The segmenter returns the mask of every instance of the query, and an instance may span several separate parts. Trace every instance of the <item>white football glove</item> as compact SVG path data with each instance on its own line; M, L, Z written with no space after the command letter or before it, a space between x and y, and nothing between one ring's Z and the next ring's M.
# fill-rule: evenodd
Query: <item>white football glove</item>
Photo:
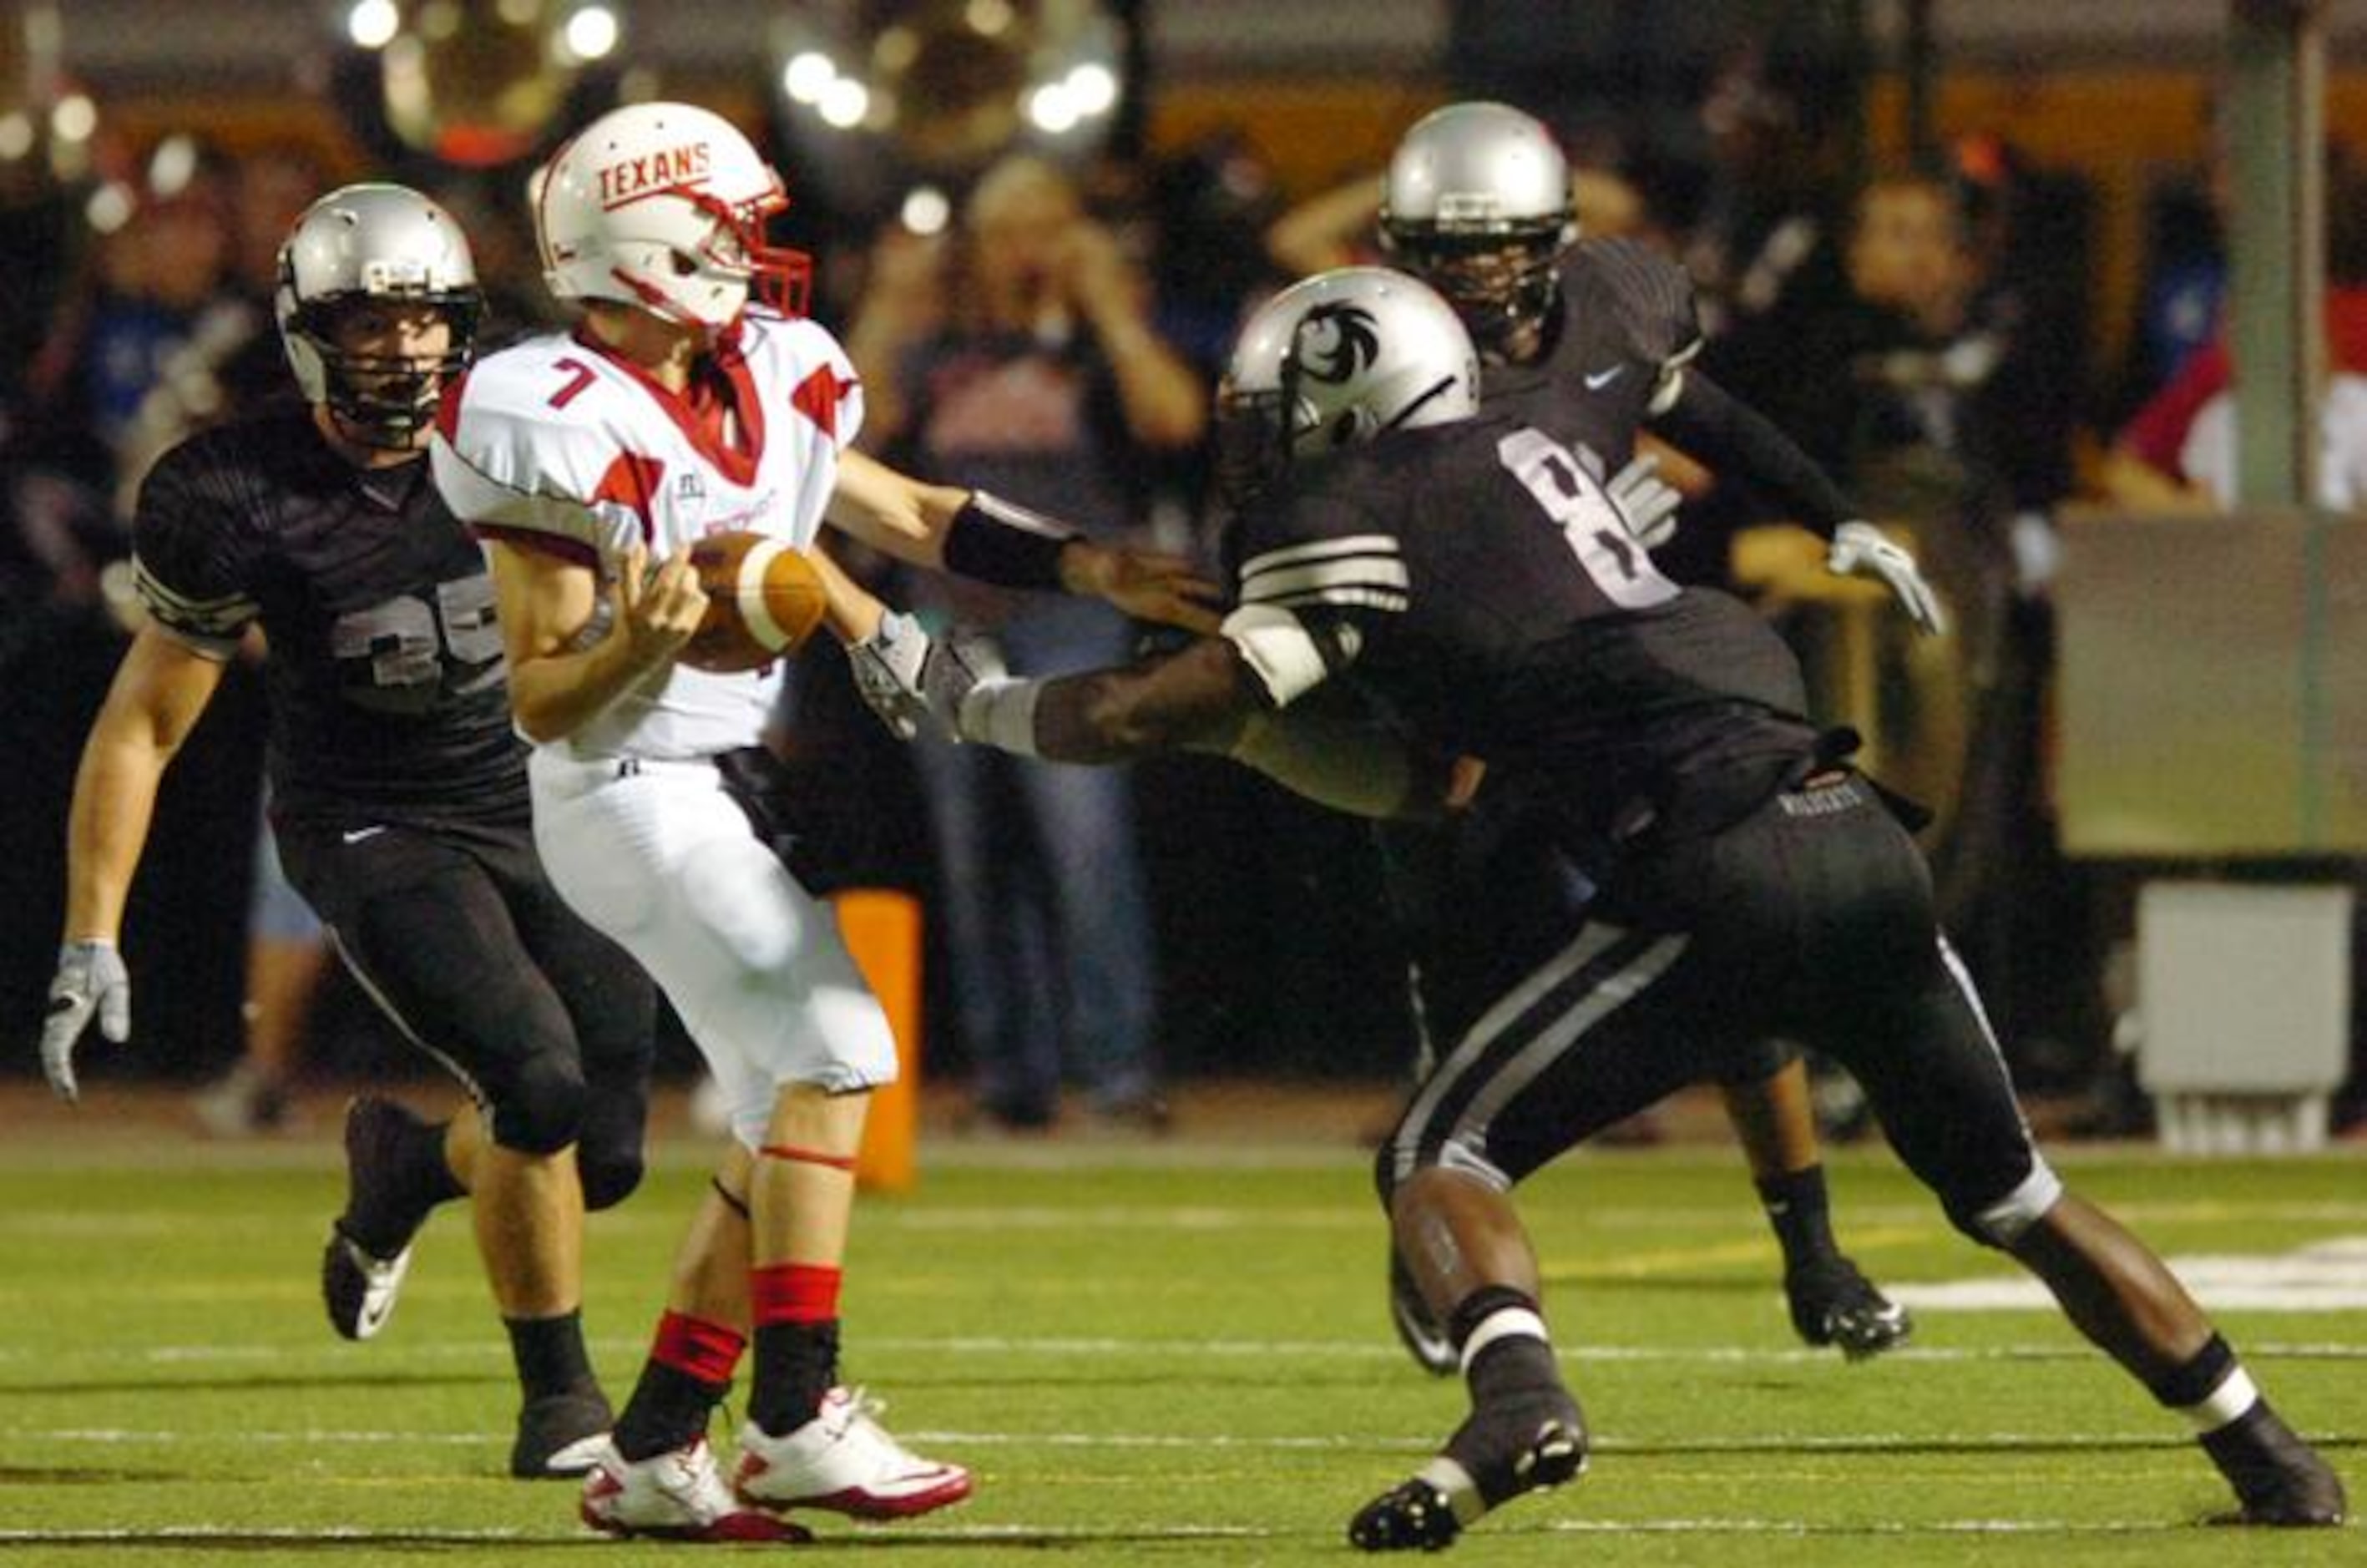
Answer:
M1936 596L1920 573L1912 553L1890 540L1871 523L1856 520L1842 522L1836 530L1826 562L1828 571L1837 575L1872 575L1879 578L1924 634L1938 635L1946 630L1946 617Z
M49 990L49 1004L40 1045L45 1074L55 1094L71 1104L78 1099L78 1085L74 1070L72 1052L95 1010L97 1014L101 1034L118 1045L129 1039L130 994L128 973L113 943L89 938L62 946L58 967Z
M857 692L892 734L903 741L914 740L924 727L945 738L960 739L954 722L963 697L979 679L969 656L957 638L932 639L915 618L900 612L888 611L872 635L845 648Z
M1631 538L1647 551L1655 551L1672 538L1677 528L1677 515L1683 496L1659 475L1658 457L1648 454L1636 457L1609 482L1606 490Z

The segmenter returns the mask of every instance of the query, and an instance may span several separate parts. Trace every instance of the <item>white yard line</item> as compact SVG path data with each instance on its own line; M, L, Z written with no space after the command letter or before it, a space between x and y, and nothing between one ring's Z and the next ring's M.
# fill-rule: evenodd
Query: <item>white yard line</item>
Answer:
M1398 1362L1406 1353L1387 1340L1215 1340L1119 1336L869 1335L866 1347L899 1354L1033 1356L1072 1358L1128 1358L1330 1359ZM83 1364L198 1365L303 1361L350 1367L363 1359L471 1361L505 1366L506 1346L488 1339L418 1341L379 1350L339 1344L215 1343L73 1349L0 1346L0 1364L32 1362L46 1368ZM1680 1346L1591 1345L1580 1342L1558 1346L1560 1358L1573 1363L1768 1365L1839 1364L1835 1351L1797 1346ZM2085 1346L2067 1342L1965 1346L1907 1346L1885 1354L1886 1363L2086 1362L2098 1354ZM2244 1352L2253 1359L2367 1360L2367 1342L2283 1342L2246 1337ZM601 1337L589 1342L595 1354L629 1358L648 1348L644 1337ZM39 1386L18 1384L12 1392L36 1394Z
M1503 1533L1508 1539L1536 1533L1597 1536L1695 1534L1816 1538L2187 1534L2194 1528L2185 1520L2074 1520L2027 1518L1983 1518L1844 1524L1779 1518L1542 1519ZM225 1525L97 1528L0 1529L0 1545L157 1544L256 1541L276 1545L602 1544L588 1532L448 1528L249 1528ZM1305 1528L1174 1524L1132 1524L1105 1527L1014 1523L957 1525L902 1523L892 1526L893 1539L902 1542L1063 1543L1288 1540L1315 1534ZM850 1527L854 1539L883 1533L889 1527Z
M1958 1432L1940 1437L1926 1433L1766 1433L1737 1438L1634 1438L1599 1433L1591 1440L1596 1453L1632 1456L1910 1452L1915 1453L2010 1453L2028 1450L2183 1451L2192 1446L2190 1435L2167 1425L2138 1431L2104 1433ZM1268 1435L1093 1432L1005 1432L949 1429L912 1429L901 1435L911 1442L969 1448L1287 1452L1373 1451L1430 1452L1435 1444L1426 1437L1344 1434ZM499 1432L449 1432L323 1428L284 1429L253 1428L239 1432L240 1443L267 1446L499 1446L508 1439ZM67 1444L109 1447L218 1445L221 1435L216 1431L85 1426L82 1427L0 1427L0 1443Z

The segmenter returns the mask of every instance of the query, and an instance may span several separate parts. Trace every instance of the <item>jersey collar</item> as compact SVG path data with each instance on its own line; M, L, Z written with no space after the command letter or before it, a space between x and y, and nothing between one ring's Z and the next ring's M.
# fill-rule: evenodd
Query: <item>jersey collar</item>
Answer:
M744 488L754 483L765 439L764 414L737 328L719 335L703 368L718 373L741 428L742 439L737 446L724 440L722 421L651 377L641 367L618 353L581 324L572 335L578 344L617 368L640 385L674 423L698 453L730 482Z

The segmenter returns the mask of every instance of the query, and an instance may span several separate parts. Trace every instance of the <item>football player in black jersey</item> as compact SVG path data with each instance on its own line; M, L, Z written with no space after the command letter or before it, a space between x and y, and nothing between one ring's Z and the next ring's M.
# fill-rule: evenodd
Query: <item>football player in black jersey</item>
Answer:
M469 1194L480 1253L512 1340L524 1398L510 1464L521 1479L582 1473L612 1417L585 1355L580 1321L582 1213L622 1200L639 1181L655 994L633 960L572 914L545 881L531 841L524 747L511 728L493 587L479 548L439 500L423 459L439 390L466 364L481 304L468 244L448 213L405 187L359 184L325 196L299 219L281 254L277 323L301 395L189 439L164 456L142 485L134 527L137 588L148 611L86 743L72 806L67 921L41 1048L51 1085L76 1098L73 1050L94 1011L108 1040L129 1035L129 982L116 939L162 774L216 691L225 662L253 626L266 637L274 831L288 870L357 979L407 1039L459 1078L481 1112L432 1124L377 1096L356 1100L344 1128L351 1195L326 1247L323 1286L333 1327L348 1338L375 1335L393 1307L416 1231L437 1202Z
M1852 513L1838 489L1788 437L1689 366L1703 345L1690 278L1673 262L1630 240L1578 238L1570 171L1552 135L1534 118L1501 103L1452 104L1423 118L1399 142L1384 179L1379 232L1394 261L1439 290L1462 317L1488 367L1482 395L1490 410L1542 410L1612 469L1608 488L1648 545L1674 532L1676 494L1637 448L1638 428L1651 427L1836 540L1836 570L1876 563L1919 623L1936 631L1940 609L1908 562ZM1471 811L1445 827L1383 826L1384 862L1417 948L1417 994L1431 1039L1453 1040L1489 998L1538 959L1534 934L1581 906L1588 890L1512 790L1482 790ZM1784 1289L1795 1330L1810 1345L1837 1345L1852 1359L1880 1353L1909 1336L1909 1315L1881 1294L1835 1243L1805 1068L1783 1043L1770 1040L1736 1062L1719 1087L1784 1257ZM1452 1348L1392 1257L1391 1315L1410 1352L1434 1374L1454 1371Z
M1607 486L1616 469L1548 404L1511 413L1478 407L1474 348L1452 309L1417 280L1354 267L1297 284L1252 317L1235 350L1218 409L1236 474L1262 451L1284 475L1239 516L1232 543L1238 605L1217 636L1132 666L1049 680L982 679L957 704L965 738L1055 760L1103 763L1182 746L1224 750L1329 803L1372 812L1444 800L1431 756L1469 756L1542 802L1545 828L1601 890L1535 968L1501 991L1424 1076L1387 1142L1380 1173L1397 1244L1432 1313L1450 1326L1473 1412L1421 1471L1358 1511L1349 1535L1362 1550L1437 1549L1491 1507L1584 1469L1587 1434L1546 1335L1537 1262L1508 1194L1520 1180L1573 1145L1688 1083L1727 1076L1754 1041L1777 1033L1828 1050L1864 1085L1891 1143L1959 1229L2032 1269L2079 1329L2192 1426L2252 1525L2333 1525L2347 1506L2339 1480L2271 1408L2188 1293L2144 1244L2065 1187L2033 1145L1968 978L1937 927L1928 870L1884 795L1845 762L1854 738L1809 722L1797 660L1749 608L1719 592L1677 587L1658 572Z

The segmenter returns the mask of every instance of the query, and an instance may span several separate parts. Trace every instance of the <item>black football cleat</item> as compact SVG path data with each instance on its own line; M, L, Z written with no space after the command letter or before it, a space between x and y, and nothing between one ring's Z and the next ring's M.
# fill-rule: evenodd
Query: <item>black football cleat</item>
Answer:
M520 1480L576 1479L590 1473L601 1457L614 1419L609 1402L595 1386L573 1392L548 1395L527 1401L521 1410L510 1459L510 1475Z
M1401 1343L1416 1364L1433 1377L1445 1378L1459 1370L1459 1357L1452 1339L1428 1306L1399 1254L1393 1245L1389 1254L1388 1277L1389 1303L1392 1324Z
M1364 1551L1440 1551L1453 1544L1463 1528L1447 1494L1431 1481L1418 1477L1406 1482L1364 1506L1351 1521L1347 1530L1351 1545Z
M349 1341L374 1337L391 1318L411 1260L411 1248L406 1245L390 1257L378 1257L346 1233L341 1221L334 1225L324 1253L323 1267L323 1294L325 1310L334 1331Z
M334 1222L323 1261L323 1302L333 1329L342 1337L357 1340L375 1336L390 1319L410 1263L412 1239L432 1208L407 1197L406 1156L430 1125L401 1105L367 1095L349 1102L343 1133L349 1181L346 1210Z
M1900 1346L1911 1336L1913 1323L1907 1310L1886 1298L1849 1258L1838 1256L1788 1271L1784 1283L1792 1321L1800 1338L1811 1346L1838 1346L1849 1360L1866 1359Z
M1366 1551L1439 1551L1452 1544L1463 1528L1520 1494L1563 1484L1583 1473L1588 1461L1588 1441L1580 1407L1566 1390L1556 1387L1527 1391L1475 1411L1420 1473L1368 1504L1350 1520L1350 1543Z
M2342 1525L2347 1516L2347 1498L2340 1480L2313 1448L2261 1400L2243 1417L2201 1438L2201 1444L2236 1492L2240 1507L2236 1513L2218 1517L2216 1523L2260 1528L2326 1528Z

